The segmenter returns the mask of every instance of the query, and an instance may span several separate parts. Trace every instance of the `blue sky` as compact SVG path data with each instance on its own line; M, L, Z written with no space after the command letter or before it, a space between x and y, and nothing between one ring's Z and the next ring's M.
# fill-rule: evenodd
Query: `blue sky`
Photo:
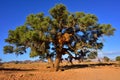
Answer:
M29 60L27 59L34 60L39 58L29 58L29 52L23 55L19 56L17 56L13 54L3 54L3 45L4 47L7 43L4 42L4 39L7 38L9 29L10 30L14 30L16 27L21 25L24 24L25 21L27 16L32 13L35 14L40 12L44 12L46 14L44 15L49 15L49 9L56 5L54 4L60 3L64 4L70 12L82 11L82 12L94 14L98 17L99 21L99 23L104 23L108 24L109 22L115 29L116 27L116 31L114 35L115 36L109 37L105 37L104 46L103 50L99 53L99 55L100 57L105 56L107 56L111 58L115 58L116 56L120 55L120 26L120 0L0 0L0 36L0 59L1 57L3 61L20 60Z

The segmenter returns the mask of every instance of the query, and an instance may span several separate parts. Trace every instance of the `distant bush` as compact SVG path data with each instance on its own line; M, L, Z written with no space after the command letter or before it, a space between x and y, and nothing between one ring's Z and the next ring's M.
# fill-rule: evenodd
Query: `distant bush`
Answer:
M19 61L15 61L15 64L19 64L20 62Z
M0 59L0 63L2 60L3 59Z
M105 55L103 59L105 62L109 62L111 60L106 56Z
M3 60L1 58L0 60L0 67L2 65L1 61Z
M116 61L120 61L120 56L117 56L116 59Z
M88 54L88 58L91 59L95 59L97 57L98 53L94 51L95 52L91 52Z

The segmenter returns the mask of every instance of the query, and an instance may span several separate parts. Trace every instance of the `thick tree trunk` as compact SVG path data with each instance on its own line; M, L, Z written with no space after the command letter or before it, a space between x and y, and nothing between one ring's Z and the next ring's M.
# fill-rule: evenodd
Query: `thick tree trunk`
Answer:
M57 53L55 63L54 69L55 67L55 71L58 71L59 69L60 62L62 55L61 53Z

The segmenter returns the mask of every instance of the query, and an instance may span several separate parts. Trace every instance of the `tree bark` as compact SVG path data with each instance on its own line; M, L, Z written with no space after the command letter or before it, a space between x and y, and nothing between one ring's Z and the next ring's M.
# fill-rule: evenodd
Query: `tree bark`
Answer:
M55 63L54 69L55 67L55 71L58 71L59 69L60 62L62 55L61 53L57 53Z

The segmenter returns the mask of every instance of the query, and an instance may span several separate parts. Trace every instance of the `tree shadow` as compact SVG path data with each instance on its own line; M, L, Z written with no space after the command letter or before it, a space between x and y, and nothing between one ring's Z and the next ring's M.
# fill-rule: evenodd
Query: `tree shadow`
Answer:
M62 66L61 68L65 70L73 69L84 68L95 68L97 66L106 66L117 65L114 63L101 63L95 64L91 64L87 63L89 64L78 64L70 65Z
M89 66L86 64L75 64L73 65L67 65L62 67L62 69L67 70L72 69L85 68Z
M0 71L36 71L38 69L23 69L11 68L0 68Z

